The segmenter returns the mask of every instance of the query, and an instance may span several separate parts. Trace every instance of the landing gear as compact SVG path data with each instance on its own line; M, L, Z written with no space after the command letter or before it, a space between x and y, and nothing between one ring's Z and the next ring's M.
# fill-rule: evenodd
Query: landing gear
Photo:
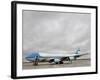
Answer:
M37 66L38 65L38 61L34 61L33 64L35 66Z
M70 61L72 64L72 59L71 61L70 57L64 57L60 60L63 62L64 61Z
M70 61L70 63L72 63L72 59L71 61L70 57L66 57L66 61Z
M55 64L59 64L59 62L55 62Z
M60 61L59 64L63 64L63 61Z
M68 57L65 58L67 59L65 60L70 61L70 58Z
M63 61L58 61L60 62L55 62L55 64L63 64Z

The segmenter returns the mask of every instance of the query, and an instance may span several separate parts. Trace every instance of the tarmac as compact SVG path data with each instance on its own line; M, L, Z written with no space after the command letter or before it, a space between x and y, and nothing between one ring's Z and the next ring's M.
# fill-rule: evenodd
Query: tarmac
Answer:
M64 64L52 64L48 62L39 62L37 66L34 66L33 63L29 62L23 62L23 69L40 69L53 68L58 68L71 67L82 67L91 66L90 62L91 64L91 60L89 59L80 59L78 60L73 60L72 62L70 61L64 61Z

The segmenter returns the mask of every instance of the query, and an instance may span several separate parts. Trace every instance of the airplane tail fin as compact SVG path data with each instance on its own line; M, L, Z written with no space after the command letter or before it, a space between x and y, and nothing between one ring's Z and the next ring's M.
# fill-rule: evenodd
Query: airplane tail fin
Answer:
M75 54L79 54L80 50L80 48L77 49Z
M80 50L80 48L78 48L75 53L75 54L79 54ZM74 60L77 60L75 59L81 56L77 55L75 57L74 55Z

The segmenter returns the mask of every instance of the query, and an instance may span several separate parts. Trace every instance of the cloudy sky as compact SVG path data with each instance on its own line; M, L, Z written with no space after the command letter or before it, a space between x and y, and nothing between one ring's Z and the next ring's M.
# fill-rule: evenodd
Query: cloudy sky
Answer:
M91 18L91 14L81 13L62 12L57 12L35 11L25 11L24 9L23 14L23 51L31 51L29 50L37 51L48 51L57 50L61 51L74 50L78 48L79 48L84 51L90 51L90 46L91 40L90 42L91 37L90 36Z

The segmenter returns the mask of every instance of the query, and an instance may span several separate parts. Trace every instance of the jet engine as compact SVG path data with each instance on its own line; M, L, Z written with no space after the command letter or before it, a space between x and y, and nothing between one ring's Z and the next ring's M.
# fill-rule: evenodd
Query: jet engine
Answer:
M62 63L64 62L59 59L51 59L50 58L49 63L56 64L64 64Z

